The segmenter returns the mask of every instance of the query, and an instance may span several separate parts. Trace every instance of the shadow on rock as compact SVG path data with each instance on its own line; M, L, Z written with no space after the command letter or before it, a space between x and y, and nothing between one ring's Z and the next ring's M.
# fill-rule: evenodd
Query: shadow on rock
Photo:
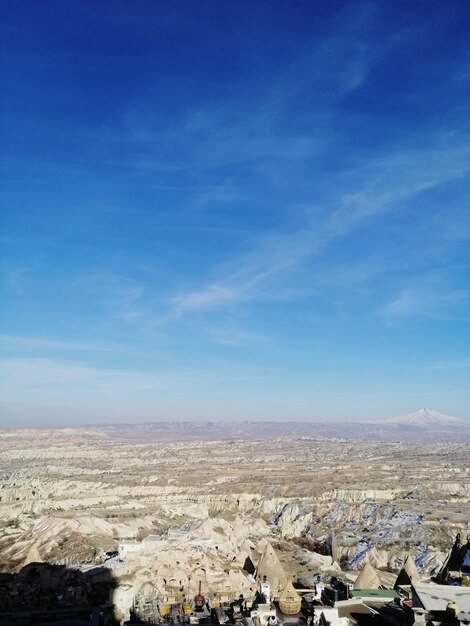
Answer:
M97 567L85 572L62 565L54 565L46 563L30 563L15 574L0 573L0 626L48 626L49 624L75 626L110 626L119 622L119 616L115 614L113 603L113 595L117 584L110 571L104 567Z

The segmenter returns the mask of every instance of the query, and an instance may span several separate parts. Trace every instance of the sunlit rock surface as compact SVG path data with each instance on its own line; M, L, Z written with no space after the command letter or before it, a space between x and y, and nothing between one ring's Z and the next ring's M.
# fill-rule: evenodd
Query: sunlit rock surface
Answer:
M470 517L470 447L467 443L385 442L341 438L287 437L253 440L236 439L212 440L208 438L171 441L150 431L146 439L119 434L119 429L85 429L0 431L0 557L7 571L17 571L34 555L47 562L87 568L106 563L119 579L142 585L150 577L163 583L171 575L178 582L197 570L209 586L223 585L224 576L241 589L246 582L246 572L242 572L247 555L256 563L268 542L274 547L284 567L307 585L318 572L359 571L367 560L389 584L411 552L421 573L431 574L440 568L457 532L467 533ZM121 559L117 553L125 540L133 540L136 546ZM161 568L175 563L179 574ZM330 554L333 536L336 548L335 560Z

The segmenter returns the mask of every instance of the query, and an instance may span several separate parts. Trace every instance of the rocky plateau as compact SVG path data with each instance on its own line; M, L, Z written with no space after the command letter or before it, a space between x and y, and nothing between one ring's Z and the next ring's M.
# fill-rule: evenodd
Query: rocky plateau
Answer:
M254 439L238 438L216 439L187 437L176 440L156 436L157 429L148 428L144 439L139 430L133 438L127 429L91 428L0 431L0 556L4 571L18 571L31 559L70 566L90 567L112 563L117 577L143 583L151 575L167 579L158 568L153 570L155 560L167 568L176 562L183 578L202 568L208 584L224 571L235 577L247 556L258 561L268 541L276 550L285 568L307 586L318 573L342 570L353 580L367 559L389 585L410 552L423 576L439 570L457 534L470 532L470 444L463 442L372 441L342 437L275 436ZM119 559L117 553L126 542L139 544L138 557Z

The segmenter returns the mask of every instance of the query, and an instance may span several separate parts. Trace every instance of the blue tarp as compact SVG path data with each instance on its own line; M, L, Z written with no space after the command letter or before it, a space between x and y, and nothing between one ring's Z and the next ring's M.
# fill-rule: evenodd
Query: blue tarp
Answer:
M356 564L372 547L372 543L368 543L368 544L355 554L349 561L349 566L352 566Z
M465 571L470 571L470 550L467 550L467 551L464 557L461 569Z
M416 557L415 562L416 566L418 570L421 570L424 565L424 562L429 553L429 549L425 548L422 553L418 556Z

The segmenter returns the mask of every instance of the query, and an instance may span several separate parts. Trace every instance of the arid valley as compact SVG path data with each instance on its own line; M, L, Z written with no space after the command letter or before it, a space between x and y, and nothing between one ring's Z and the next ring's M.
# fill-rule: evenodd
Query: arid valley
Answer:
M194 594L200 580L206 590L233 591L246 587L246 558L256 565L268 545L273 547L283 566L302 587L312 586L315 580L336 574L353 583L365 562L372 564L384 586L391 586L409 553L423 576L436 574L442 567L458 533L465 537L470 528L470 444L405 441L368 441L349 438L279 437L251 440L230 438L217 440L182 437L176 442L158 435L158 427L143 439L136 428L134 437L124 429L77 428L48 430L5 430L0 433L1 458L0 553L4 571L17 572L31 560L88 569L103 565L110 569L118 582L128 584L134 597L149 580L162 592L174 585Z
M78 429L2 436L2 557L14 565L22 561L34 544L44 559L56 559L78 564L93 553L117 547L117 539L164 531L193 520L243 517L248 527L254 520L266 522L266 531L279 540L291 540L305 537L319 544L336 532L342 559L348 559L362 542L372 542L377 566L393 565L396 550L410 547L419 552L429 547L428 561L439 560L439 547L445 550L450 546L455 533L466 530L469 517L470 481L467 444L417 444L281 438L253 441L166 441L138 442L109 440L105 437Z

